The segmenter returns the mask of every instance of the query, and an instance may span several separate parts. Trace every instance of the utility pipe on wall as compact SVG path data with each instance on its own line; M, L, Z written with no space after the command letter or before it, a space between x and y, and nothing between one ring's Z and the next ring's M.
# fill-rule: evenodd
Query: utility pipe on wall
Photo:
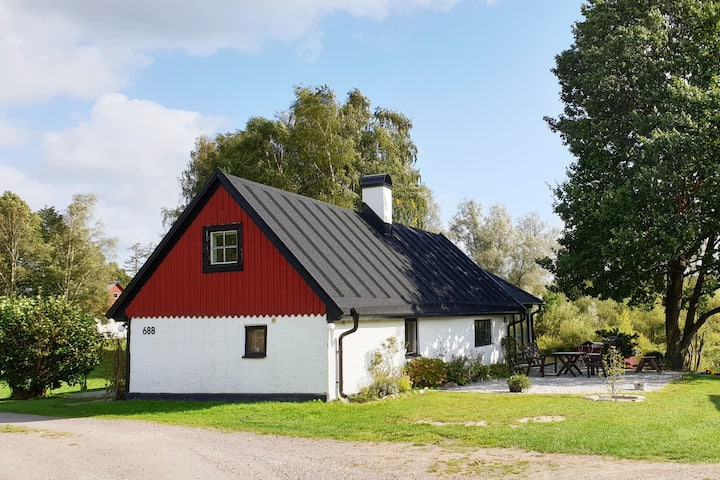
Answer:
M339 356L338 361L339 370L338 379L338 385L341 398L347 398L347 396L344 392L343 354L343 341L345 337L354 333L358 330L359 324L359 315L353 307L350 312L353 319L353 327L349 330L339 335L338 342L338 352Z

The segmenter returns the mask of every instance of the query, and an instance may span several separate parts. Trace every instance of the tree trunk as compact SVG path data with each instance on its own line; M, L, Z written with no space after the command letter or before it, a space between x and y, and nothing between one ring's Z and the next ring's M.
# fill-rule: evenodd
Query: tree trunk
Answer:
M683 264L680 260L673 260L668 267L668 282L667 289L664 301L665 305L665 320L667 351L665 360L669 362L672 369L683 369L688 346L683 347L682 334L679 325L679 319L682 306L683 278L684 269Z
M33 387L27 388L19 387L15 386L11 386L11 398L14 399L25 400L37 398L42 398L46 396L47 390L46 388Z

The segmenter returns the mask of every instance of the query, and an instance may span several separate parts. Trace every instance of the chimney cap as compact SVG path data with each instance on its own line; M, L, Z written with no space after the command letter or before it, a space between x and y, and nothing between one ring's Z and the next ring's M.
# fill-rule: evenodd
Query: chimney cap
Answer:
M392 189L392 182L391 178L389 174L373 174L364 176L361 181L361 188L365 188L381 186L386 186Z

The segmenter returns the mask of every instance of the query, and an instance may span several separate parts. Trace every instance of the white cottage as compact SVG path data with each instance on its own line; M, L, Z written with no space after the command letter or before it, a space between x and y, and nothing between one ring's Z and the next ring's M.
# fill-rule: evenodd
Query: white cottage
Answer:
M370 382L367 366L372 353L387 337L396 337L405 348L396 358L398 365L415 356L481 355L487 364L504 360L501 339L510 334L522 343L531 339L534 310L542 301L478 267L444 236L392 223L392 183L389 175L374 175L363 178L363 212L346 209L218 172L214 173L106 315L128 325L128 390L130 398L328 399L355 393Z

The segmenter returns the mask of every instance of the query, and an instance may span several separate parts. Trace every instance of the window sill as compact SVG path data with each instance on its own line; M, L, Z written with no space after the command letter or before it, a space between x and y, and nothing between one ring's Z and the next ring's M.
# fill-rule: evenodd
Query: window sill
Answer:
M254 355L245 355L241 358L246 359L257 359L266 358L267 355L265 354L258 354Z
M239 271L243 271L243 265L240 263L234 263L230 264L203 264L203 273L229 272Z

